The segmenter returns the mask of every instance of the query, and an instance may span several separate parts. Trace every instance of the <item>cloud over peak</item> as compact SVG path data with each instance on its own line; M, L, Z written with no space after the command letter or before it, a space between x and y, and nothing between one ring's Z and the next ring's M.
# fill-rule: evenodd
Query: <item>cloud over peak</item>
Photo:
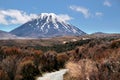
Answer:
M19 10L11 9L7 9L9 10L0 10L0 24L4 25L8 25L13 24L11 25L16 24L22 24L26 23L26 22L36 18L39 16L36 14L32 14L34 13L27 14L26 12ZM66 14L60 14L56 16L67 22L68 21L72 19L73 19L73 18Z
M73 18L66 14L60 14L56 16L66 22L72 20L70 19L74 19Z

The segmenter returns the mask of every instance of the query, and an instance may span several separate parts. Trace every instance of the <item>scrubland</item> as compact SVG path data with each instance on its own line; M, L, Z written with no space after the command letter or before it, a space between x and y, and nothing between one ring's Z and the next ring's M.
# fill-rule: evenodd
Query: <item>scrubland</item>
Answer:
M6 43L5 45L0 46L0 80L36 80L34 79L38 76L42 76L43 73L57 71L62 68L66 68L69 70L64 76L64 80L119 80L120 78L120 40L118 36L117 38L111 37L113 38L107 37L103 37L105 38L91 38L84 40L79 40L72 42L68 42L64 44L55 44L48 46L40 46L39 48L39 45L35 46L32 46L18 45L14 43L14 46L11 42L12 45L6 45L10 43Z

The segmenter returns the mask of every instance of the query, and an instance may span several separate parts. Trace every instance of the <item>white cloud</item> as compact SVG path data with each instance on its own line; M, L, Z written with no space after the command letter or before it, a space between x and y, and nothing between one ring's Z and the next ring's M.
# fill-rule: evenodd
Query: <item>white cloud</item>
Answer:
M0 10L0 24L6 25L15 24L22 24L26 22L32 20L30 19L34 19L38 17L38 15L36 14L28 14L25 12L19 10L9 9L7 10ZM72 19L73 19L73 18L66 14L60 14L55 16L57 16L57 17L66 22Z
M37 15L35 14L28 14L25 12L19 10L9 9L7 10L0 10L0 24L8 25L11 24L22 24L28 21L37 17ZM9 20L9 18L10 18L10 19Z
M113 5L107 0L105 0L103 4L104 6L111 7Z
M0 14L0 24L4 24L7 25L8 23L5 18L5 16Z
M86 19L87 18L90 17L90 13L88 9L84 7L78 6L70 6L69 8L75 11L82 13Z
M103 16L103 13L101 12L97 12L96 11L95 16Z
M60 14L56 16L66 22L72 20L70 19L74 19L73 18L66 14Z

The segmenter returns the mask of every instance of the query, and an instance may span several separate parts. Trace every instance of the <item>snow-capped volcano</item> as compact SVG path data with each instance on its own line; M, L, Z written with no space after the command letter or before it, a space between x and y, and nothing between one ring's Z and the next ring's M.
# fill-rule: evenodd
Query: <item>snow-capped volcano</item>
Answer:
M70 24L69 24L63 19L57 15L53 13L41 13L38 17L38 18L32 20L13 30L11 32L9 32L18 36L25 37L31 37L35 38L48 37L63 36L69 36L80 35L84 35L85 33L78 28Z

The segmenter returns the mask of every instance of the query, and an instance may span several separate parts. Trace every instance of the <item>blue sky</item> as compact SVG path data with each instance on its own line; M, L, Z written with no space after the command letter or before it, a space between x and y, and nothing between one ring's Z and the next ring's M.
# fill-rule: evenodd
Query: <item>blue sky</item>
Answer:
M101 32L112 33L120 33L120 0L0 0L0 30L8 31L8 32L17 27L19 27L19 26L33 18L34 18L41 13L55 13L55 14L64 16L65 20L73 25L74 25L87 33Z

